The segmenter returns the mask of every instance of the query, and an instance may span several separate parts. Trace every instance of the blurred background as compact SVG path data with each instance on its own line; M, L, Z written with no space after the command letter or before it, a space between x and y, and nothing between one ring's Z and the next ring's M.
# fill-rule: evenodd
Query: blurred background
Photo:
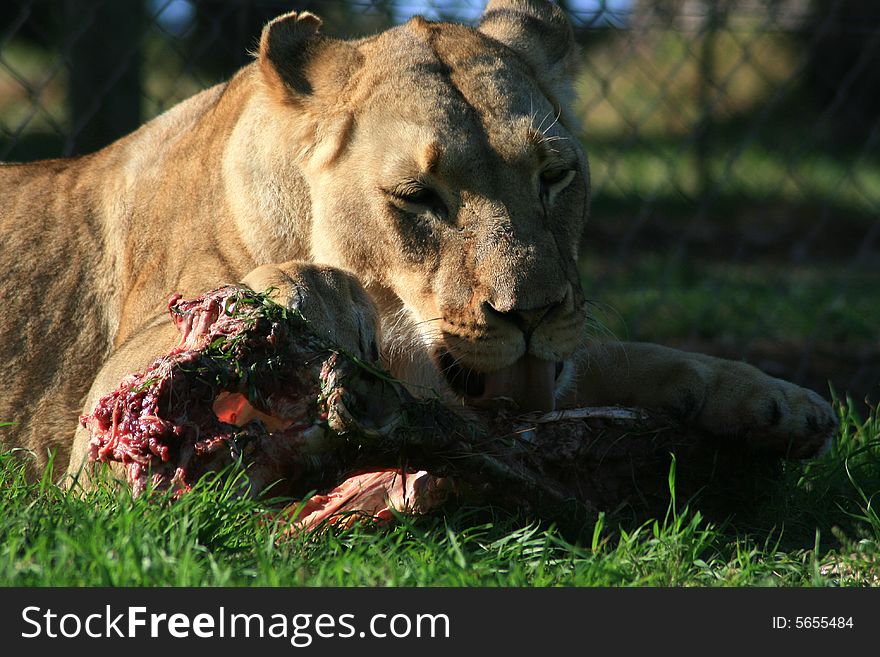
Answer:
M569 13L583 54L577 85L582 138L591 159L594 194L592 218L582 248L583 282L605 332L623 340L649 340L752 362L771 374L800 382L828 396L830 381L839 394L876 402L880 395L880 3L875 0L657 0L566 0L558 3ZM4 0L0 5L0 160L15 161L80 154L100 148L192 94L223 79L249 61L264 21L292 9L310 9L324 18L325 32L339 36L364 36L417 15L475 22L485 2L428 0Z

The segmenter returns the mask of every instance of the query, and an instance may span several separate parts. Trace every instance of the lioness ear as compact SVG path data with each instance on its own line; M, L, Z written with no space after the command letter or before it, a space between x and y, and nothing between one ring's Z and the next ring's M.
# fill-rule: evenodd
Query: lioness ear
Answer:
M267 85L282 101L293 102L324 97L334 103L333 95L338 94L356 68L360 65L361 57L357 50L344 41L331 38L319 33L321 21L317 16L308 12L292 12L273 19L265 26L261 36L258 57L260 70Z
M479 31L504 44L519 54L532 68L539 83L544 84L557 103L567 107L573 97L572 82L577 53L571 26L564 12L552 2L539 0L490 0L480 21Z

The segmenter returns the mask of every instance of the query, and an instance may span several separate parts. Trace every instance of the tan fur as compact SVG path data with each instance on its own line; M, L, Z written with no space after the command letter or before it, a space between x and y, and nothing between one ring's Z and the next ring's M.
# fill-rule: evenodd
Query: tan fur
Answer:
M334 339L368 356L379 340L388 366L417 391L431 389L460 404L438 368L437 351L444 348L463 366L480 373L500 370L528 354L544 361L566 361L562 381L574 381L577 361L583 373L575 385L558 393L567 403L624 402L682 409L710 430L766 429L780 440L798 441L832 429L830 410L811 393L771 379L750 368L646 345L589 347L585 352L586 310L575 260L588 211L589 173L567 106L574 50L570 26L551 3L527 0L491 1L480 29L415 20L371 38L349 42L322 36L319 19L307 13L282 16L265 27L257 59L227 83L201 93L101 151L82 158L0 166L3 312L0 356L6 365L6 389L0 399L0 419L18 423L1 434L5 444L33 449L40 469L52 449L60 466L76 472L85 457L88 437L76 430L77 416L128 372L139 369L174 342L173 330L163 316L170 294L195 295L224 283L242 281L258 289L277 287L280 300L298 306ZM407 200L420 185L431 189L430 204ZM784 397L783 420L769 412Z

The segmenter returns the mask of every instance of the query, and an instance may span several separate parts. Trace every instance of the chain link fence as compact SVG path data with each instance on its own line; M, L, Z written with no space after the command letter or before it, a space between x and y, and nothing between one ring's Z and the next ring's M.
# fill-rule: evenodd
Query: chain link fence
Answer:
M827 394L829 380L841 395L880 398L880 20L880 4L870 0L569 0L559 3L570 15L584 60L577 81L583 141L591 158L594 192L592 219L583 246L582 269L602 330L621 339L651 340L753 362L772 374L795 380ZM326 33L360 37L417 15L476 22L484 3L401 0L55 0L6 0L0 7L0 160L19 161L78 154L97 149L247 63L264 21L291 9L309 9L323 17Z

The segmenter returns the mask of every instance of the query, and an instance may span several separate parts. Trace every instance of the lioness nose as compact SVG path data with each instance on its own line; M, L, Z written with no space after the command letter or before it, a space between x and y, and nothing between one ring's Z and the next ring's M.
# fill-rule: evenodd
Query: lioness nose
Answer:
M501 311L495 308L491 303L489 304L493 311L505 319L511 322L521 330L528 340L536 328L562 304L561 300L538 308L521 310L522 309L514 309L506 311Z

